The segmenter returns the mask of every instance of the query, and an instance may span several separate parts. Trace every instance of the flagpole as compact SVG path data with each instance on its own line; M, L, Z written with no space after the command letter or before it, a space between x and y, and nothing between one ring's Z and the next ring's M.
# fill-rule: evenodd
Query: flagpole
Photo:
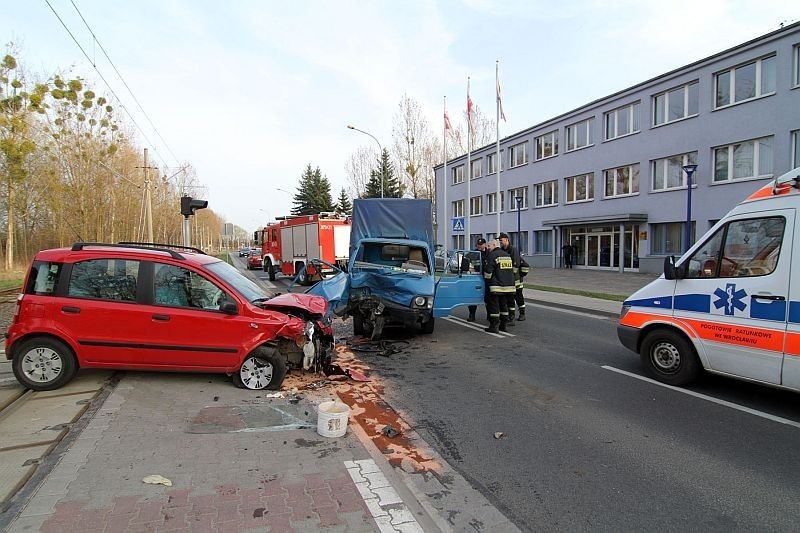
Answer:
M447 167L447 151L446 147L447 143L447 126L446 95L444 98L444 114L445 120L443 120L443 144L444 152L443 189L444 231L444 239L443 246L445 257L445 263L446 263L448 243L448 230L450 223L450 218L448 217L449 209L447 205L447 192L448 188Z
M466 174L467 186L467 196L465 204L465 231L466 235L465 240L465 250L471 250L470 238L471 192L471 143L472 121L472 108L469 94L470 90L470 77L468 77L467 90L467 104L468 134L467 145L468 149L467 156Z
M496 193L495 202L497 226L496 231L496 236L499 236L501 231L500 214L501 202L500 179L501 158L500 153L499 120L500 122L500 104L501 106L499 90L499 59L496 63L497 106L496 135Z

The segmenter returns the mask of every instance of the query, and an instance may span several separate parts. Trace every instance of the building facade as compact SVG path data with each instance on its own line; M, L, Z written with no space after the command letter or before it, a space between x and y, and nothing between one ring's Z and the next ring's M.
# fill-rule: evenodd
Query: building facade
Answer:
M744 197L774 177L800 166L800 23L796 23L743 44L639 84L509 136L500 140L499 203L496 143L473 151L468 165L466 154L447 163L436 167L437 242L461 249L479 237L491 238L497 235L499 206L499 230L508 233L535 267L561 267L563 245L573 245L575 267L624 271L661 272L665 255L679 255L686 249L687 177L683 165L697 164L692 180L691 245Z

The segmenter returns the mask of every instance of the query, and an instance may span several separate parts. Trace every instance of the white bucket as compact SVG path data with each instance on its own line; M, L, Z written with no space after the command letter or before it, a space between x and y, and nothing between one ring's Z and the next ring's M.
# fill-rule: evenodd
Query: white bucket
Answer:
M350 410L349 406L338 400L322 402L318 407L318 412L317 431L321 436L328 437L340 437L345 434L347 427Z

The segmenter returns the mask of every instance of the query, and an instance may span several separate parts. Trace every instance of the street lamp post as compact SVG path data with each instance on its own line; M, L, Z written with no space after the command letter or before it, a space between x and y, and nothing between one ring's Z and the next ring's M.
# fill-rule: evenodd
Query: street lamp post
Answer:
M687 214L686 225L684 233L684 252L690 248L692 214L691 216L692 196L692 177L697 168L698 165L694 164L689 164L682 167L683 171L687 174Z
M362 133L371 137L378 144L379 148L379 159L381 162L381 198L385 197L384 196L384 186L385 176L383 167L382 162L382 156L383 150L380 143L377 138L373 135L363 130L357 128L351 125L347 125L347 128Z
M517 207L518 217L518 221L517 244L517 249L520 254L522 254L521 239L521 208L523 197L521 196L516 196L515 199Z

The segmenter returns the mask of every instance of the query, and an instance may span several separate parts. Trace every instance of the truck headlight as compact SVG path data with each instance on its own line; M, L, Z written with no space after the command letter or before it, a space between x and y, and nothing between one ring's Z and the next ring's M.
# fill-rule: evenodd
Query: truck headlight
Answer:
M428 309L432 307L432 298L427 296L419 295L414 297L412 303L414 308L424 308L422 309L428 308Z

